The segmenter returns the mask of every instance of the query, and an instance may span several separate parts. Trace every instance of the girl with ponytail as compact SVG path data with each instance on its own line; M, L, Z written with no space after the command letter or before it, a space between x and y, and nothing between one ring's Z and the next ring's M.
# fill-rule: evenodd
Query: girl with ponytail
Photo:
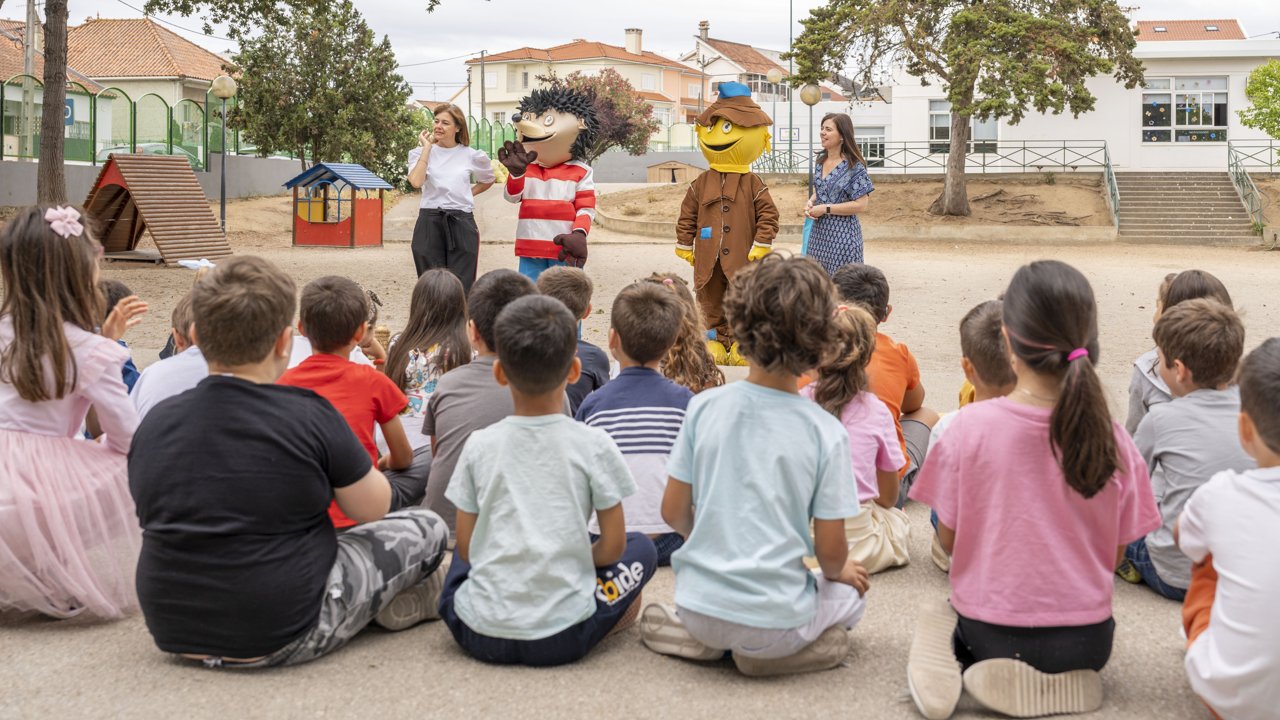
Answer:
M818 367L816 380L801 390L801 394L811 399L842 422L849 436L852 464L861 512L846 520L845 527L850 556L872 573L907 564L910 560L908 547L910 523L904 511L896 507L900 488L899 471L906 464L891 411L875 394L867 390L867 368L875 348L878 322L860 306L839 306L832 323L836 334L830 359Z
M909 495L936 510L940 543L952 553L950 601L926 605L919 621L907 668L916 704L928 718L949 717L963 688L987 708L1016 717L1092 711L1102 704L1102 686L1098 673L1109 659L1115 627L1111 609L1114 568L1126 545L1161 525L1145 463L1125 429L1111 419L1095 367L1099 354L1096 304L1088 280L1074 267L1055 261L1039 261L1018 269L1003 298L1003 329L1017 381L1012 395L963 407L929 456Z

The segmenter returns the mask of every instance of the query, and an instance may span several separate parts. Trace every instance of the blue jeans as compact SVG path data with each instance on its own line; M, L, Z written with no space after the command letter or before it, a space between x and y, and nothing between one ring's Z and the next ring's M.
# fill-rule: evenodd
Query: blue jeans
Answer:
M519 640L486 636L470 628L456 614L454 604L455 591L467 580L471 567L455 553L440 600L440 612L443 620L460 646L476 659L489 663L546 666L562 665L581 659L610 632L628 610L640 597L642 588L651 578L657 566L657 553L653 543L645 534L628 532L626 547L620 560L611 566L597 569L595 597L597 612L583 621L548 637L532 640ZM616 579L629 575L635 583L626 587ZM610 599L605 598L611 593L618 593Z
M554 267L567 265L562 261L552 259L519 257L518 272L536 283L541 273L547 269Z
M1131 563L1138 571L1142 578L1143 582L1163 597L1180 602L1185 599L1186 589L1172 586L1164 582L1159 576L1151 559L1146 544L1144 537L1127 546L1125 552L1125 559Z

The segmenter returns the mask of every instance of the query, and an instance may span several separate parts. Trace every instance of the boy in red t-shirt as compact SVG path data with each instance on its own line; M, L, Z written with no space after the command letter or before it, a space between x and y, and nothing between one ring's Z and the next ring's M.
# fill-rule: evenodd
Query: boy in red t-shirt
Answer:
M909 460L900 471L902 484L897 505L901 508L906 500L908 491L927 454L931 430L939 418L938 413L924 405L925 393L917 363L905 344L898 344L889 336L877 330L875 350L867 367L868 387L889 409L894 418L898 436L904 455ZM862 306L876 319L878 325L886 322L893 309L889 301L889 287L885 275L878 268L860 263L850 263L838 269L832 279L842 300Z
M424 461L415 463L415 455L398 416L407 405L407 399L394 382L373 367L351 362L348 357L369 331L369 299L354 281L340 276L326 276L306 284L301 296L298 330L310 341L314 352L301 363L283 374L277 383L311 390L327 400L339 411L380 470L386 471L393 490L391 511L417 504L424 497L430 454L423 454ZM343 529L356 525L331 503L329 513L336 528ZM379 457L374 435L374 424L380 426L389 450L389 455Z

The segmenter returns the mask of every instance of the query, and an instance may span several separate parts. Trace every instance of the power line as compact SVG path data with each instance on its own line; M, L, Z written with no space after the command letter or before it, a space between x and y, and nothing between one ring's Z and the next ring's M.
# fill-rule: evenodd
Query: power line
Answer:
M397 69L402 68L413 67L434 64L469 57L477 54L480 51L474 51L451 57L428 61L404 64L399 65Z
M122 0L115 0L120 4L142 14L146 17L158 22L186 32L210 38L228 42L237 42L232 39L213 35L181 26L163 19L149 15L145 10L134 6Z
M1280 37L1280 31L1270 31L1250 36L1246 39L1251 39L1260 37L1271 36L1275 36Z

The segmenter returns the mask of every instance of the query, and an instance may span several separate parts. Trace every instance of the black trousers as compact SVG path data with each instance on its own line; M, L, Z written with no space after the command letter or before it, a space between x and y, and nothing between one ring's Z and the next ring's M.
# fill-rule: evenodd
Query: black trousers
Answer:
M457 275L467 293L476 278L479 247L479 232L472 213L457 210L422 208L414 229L411 248L417 274L421 276L427 269L444 268Z
M1114 618L1093 625L1052 627L1016 627L991 624L959 616L953 642L957 658L965 668L979 661L997 658L1012 658L1024 661L1044 673L1056 673L1084 669L1099 671L1106 665L1111 653L1115 627Z

